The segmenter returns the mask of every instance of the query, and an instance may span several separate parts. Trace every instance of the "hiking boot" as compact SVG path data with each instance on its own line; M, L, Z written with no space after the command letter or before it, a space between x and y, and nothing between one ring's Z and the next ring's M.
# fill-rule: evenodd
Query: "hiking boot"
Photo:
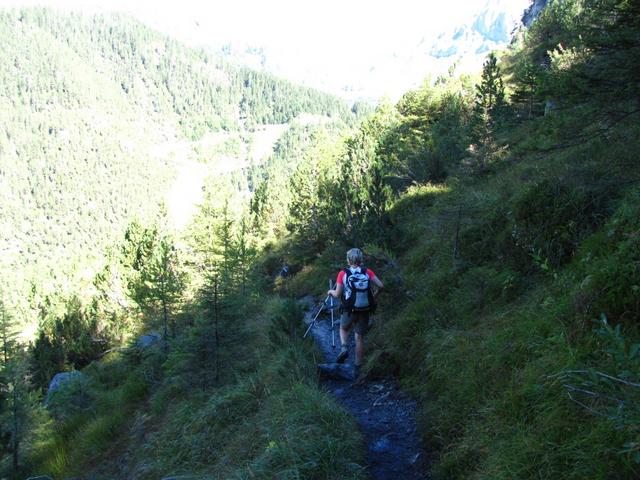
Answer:
M336 363L343 363L347 358L349 354L347 349L343 349L339 354L336 360Z

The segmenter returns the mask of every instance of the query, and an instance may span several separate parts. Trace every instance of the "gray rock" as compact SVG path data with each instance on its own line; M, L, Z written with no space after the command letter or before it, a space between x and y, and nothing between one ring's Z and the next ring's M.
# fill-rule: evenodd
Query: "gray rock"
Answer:
M162 346L163 342L162 335L157 332L152 332L147 334L141 335L136 341L136 347L142 350L146 350L155 346Z
M389 450L391 446L391 442L387 436L383 436L374 442L371 446L371 450L376 453L381 453Z
M87 377L82 373L78 371L73 371L69 372L62 372L55 375L50 383L45 399L44 404L53 417L59 420L75 415L79 411L86 411L90 406L91 400L89 392L89 382Z
M557 105L555 101L553 100L546 100L545 105L544 116L546 116L550 115L553 111L557 109Z
M298 299L298 303L305 309L308 309L314 306L317 302L316 298L314 296L310 295L306 295Z
M534 0L531 5L524 13L522 19L523 26L530 27L535 20L546 6L549 0Z
M53 394L84 381L86 376L81 372L76 370L68 372L62 372L55 375L52 379L48 388L45 404L49 404L50 401Z

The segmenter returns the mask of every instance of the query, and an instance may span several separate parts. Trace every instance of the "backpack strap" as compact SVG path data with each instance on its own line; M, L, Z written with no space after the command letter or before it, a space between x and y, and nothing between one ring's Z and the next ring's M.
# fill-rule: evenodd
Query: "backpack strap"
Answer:
M345 285L348 280L348 277L352 275L352 273L349 268L345 268L341 271L343 271L345 275L343 278L343 285Z

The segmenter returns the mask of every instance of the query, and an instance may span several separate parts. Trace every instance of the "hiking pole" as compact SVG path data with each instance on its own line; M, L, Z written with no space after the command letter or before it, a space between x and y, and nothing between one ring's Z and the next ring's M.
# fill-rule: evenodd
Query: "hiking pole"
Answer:
M328 295L327 297L320 306L317 313L316 314L302 338L306 338L307 335L313 326L317 319L324 306L331 295Z
M330 304L331 312L331 320L332 340L332 348L336 349L335 348L335 338L334 319L333 298L333 296L331 296ZM329 279L329 287L330 291L333 288L331 279Z

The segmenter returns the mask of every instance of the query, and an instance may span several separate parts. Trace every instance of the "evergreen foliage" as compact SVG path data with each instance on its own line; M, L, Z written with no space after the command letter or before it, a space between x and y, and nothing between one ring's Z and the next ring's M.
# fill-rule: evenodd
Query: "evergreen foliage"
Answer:
M177 170L170 153L183 144L196 151L197 141L213 133L229 140L246 138L257 125L292 122L299 114L310 114L353 123L354 116L345 103L332 96L261 73L229 65L210 52L191 49L148 28L128 16L63 13L43 8L29 8L18 10L0 9L0 37L3 47L0 57L0 169L3 173L2 202L2 279L12 286L9 301L29 314L20 320L34 323L36 306L47 298L53 302L77 292L76 285L101 263L101 252L118 241L133 219L146 223L153 220ZM29 291L33 297L30 305L26 300Z
M552 3L501 59L490 54L476 85L470 77L442 77L406 94L396 106L381 104L365 122L340 138L338 124L292 125L264 165L207 180L204 202L185 239L169 239L158 223L129 223L119 256L95 277L96 295L89 303L70 297L61 314L45 297L38 298L42 323L30 355L35 381L42 387L56 370L85 366L87 407L52 416L32 407L25 368L17 378L7 368L20 354L4 357L2 379L10 387L1 398L3 415L11 417L18 433L2 436L2 467L9 472L15 451L25 470L61 477L84 474L103 478L181 475L222 478L363 478L363 444L349 418L318 388L312 346L301 341L299 305L271 296L272 288L303 294L325 291L317 281L342 264L346 247L365 246L367 264L374 268L394 297L382 299L364 368L370 376L394 374L421 404L423 437L434 457L431 476L444 479L582 478L637 478L640 467L638 433L640 240L638 87L638 9L628 0L565 0ZM188 93L176 91L184 63L166 64L158 91L174 92L156 107L177 117L183 135L199 137L201 130L252 128L257 123L291 118L309 100L304 91L289 104L290 86L241 69L228 77L240 116L227 117L211 103L208 118L189 117ZM151 327L165 308L176 323L171 335L146 350L132 341L127 349L89 363L120 337L123 317L137 327ZM125 62L137 62L143 45L128 27L109 31L118 40L103 50ZM48 25L53 33L85 28L39 9L8 22ZM2 343L10 349L13 313L2 303ZM165 41L165 53L174 50L211 66L214 59ZM296 263L293 278L273 279L282 262ZM113 284L124 283L140 311L123 302ZM134 77L118 86L126 96L140 94ZM25 428L41 414L41 429ZM12 409L14 397L27 409ZM32 446L21 459L26 437Z
M344 249L357 244L377 254L367 262L382 261L375 269L399 280L393 301L381 306L387 321L374 331L369 366L372 375L398 373L404 385L422 399L425 441L438 453L433 472L434 478L611 478L635 478L639 472L636 428L638 383L636 364L638 351L637 238L638 119L635 72L639 60L631 41L638 33L634 2L555 1L501 60L490 55L475 89L464 88L465 80L439 79L405 95L398 105L396 122L372 139L377 146L369 150L383 166L383 184L395 193L384 212L374 216L385 227L368 230L364 241L339 233L311 267L305 267L287 287L298 293L312 288L309 281L340 265ZM323 207L312 218L331 219L316 229L349 225L345 217L331 213L331 199L344 208L356 195L333 192L311 205ZM345 141L345 149L358 151L348 159L357 165L367 148L358 133ZM341 174L339 182L358 184L375 181L375 170ZM445 137L451 147L448 161L439 163L437 143ZM452 120L461 127L453 131L439 128ZM354 209L361 221L368 211ZM391 251L381 256L378 244ZM301 252L301 258L311 258L311 252ZM304 218L295 209L292 218Z

